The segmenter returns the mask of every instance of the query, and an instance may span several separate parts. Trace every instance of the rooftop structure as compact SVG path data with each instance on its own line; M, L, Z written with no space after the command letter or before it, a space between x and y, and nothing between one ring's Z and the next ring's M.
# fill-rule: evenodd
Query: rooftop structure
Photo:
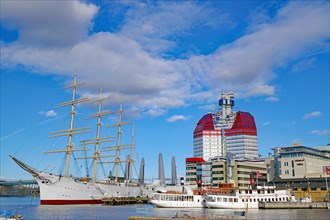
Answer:
M230 92L226 93L222 92L219 104L222 110L215 113L208 113L199 120L193 133L194 141L194 157L200 157L207 161L210 157L223 156L228 152L233 153L236 159L252 158L258 158L257 130L255 124L254 117L248 112L239 111L235 112L233 111L234 101L234 93Z

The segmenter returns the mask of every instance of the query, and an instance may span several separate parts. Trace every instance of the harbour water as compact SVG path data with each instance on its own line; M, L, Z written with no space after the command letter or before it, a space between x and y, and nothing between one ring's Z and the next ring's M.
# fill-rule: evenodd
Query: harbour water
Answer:
M173 217L175 212L179 212L180 217L187 213L190 216L213 217L228 216L232 216L234 210L206 209L177 209L155 208L151 205L137 205L115 206L91 205L77 205L55 206L39 206L39 198L25 197L0 197L0 210L5 212L10 210L12 214L19 214L24 216L24 219L38 220L61 219L65 220L68 219L72 220L77 219L94 219L103 220L112 219L117 220L126 219L130 216L162 216ZM310 210L306 209L302 210L297 209L293 210L288 209L278 210L264 210L252 209L247 211L247 219L283 219L287 220L300 219L311 219L315 220L322 219L330 219L330 210Z

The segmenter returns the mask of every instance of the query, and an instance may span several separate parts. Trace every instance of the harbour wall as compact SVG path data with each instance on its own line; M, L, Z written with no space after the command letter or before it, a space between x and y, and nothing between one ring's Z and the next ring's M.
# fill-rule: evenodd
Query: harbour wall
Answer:
M259 209L330 209L330 202L277 202L271 203L259 202Z

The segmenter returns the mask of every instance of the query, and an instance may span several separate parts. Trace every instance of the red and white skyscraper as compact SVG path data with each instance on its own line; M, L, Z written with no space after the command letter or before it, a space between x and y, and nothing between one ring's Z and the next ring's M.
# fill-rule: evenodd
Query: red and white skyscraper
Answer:
M234 101L234 93L230 92L226 93L222 92L219 104L221 107L221 111L214 113L208 113L200 119L194 131L194 157L199 157L207 160L210 158L218 156L225 156L227 152L234 154L236 159L253 158L258 158L258 153L257 130L255 124L254 118L250 113L241 111L235 112L233 111Z

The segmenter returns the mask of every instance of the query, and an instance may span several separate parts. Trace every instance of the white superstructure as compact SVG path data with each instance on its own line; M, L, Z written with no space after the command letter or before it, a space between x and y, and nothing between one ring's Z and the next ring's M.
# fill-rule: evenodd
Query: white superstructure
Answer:
M206 208L206 195L201 194L203 193L197 193L199 192L193 193L193 192L189 187L185 187L185 193L183 193L172 191L169 192L165 190L161 192L161 191L156 192L152 194L152 199L151 197L150 203L156 206L156 207L167 208Z
M221 194L207 195L206 206L210 208L231 209L241 209L258 208L258 202L288 202L296 200L291 194L289 189L277 189L274 187L257 187L257 189L252 189L242 190L236 189L231 193L225 194Z

